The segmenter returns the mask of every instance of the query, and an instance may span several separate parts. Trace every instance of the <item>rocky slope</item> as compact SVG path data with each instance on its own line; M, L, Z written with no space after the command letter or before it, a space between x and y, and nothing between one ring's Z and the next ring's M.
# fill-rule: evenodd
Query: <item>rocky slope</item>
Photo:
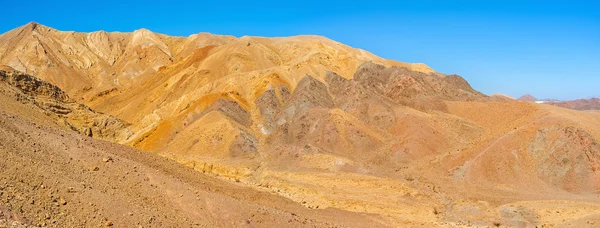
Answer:
M56 86L30 75L24 74L4 66L0 71L0 93L24 104L28 104L36 107L38 111L55 118L65 127L85 135L117 142L124 141L133 134L127 127L128 124L119 119L112 116L96 112L85 105L78 103L69 97L66 93Z

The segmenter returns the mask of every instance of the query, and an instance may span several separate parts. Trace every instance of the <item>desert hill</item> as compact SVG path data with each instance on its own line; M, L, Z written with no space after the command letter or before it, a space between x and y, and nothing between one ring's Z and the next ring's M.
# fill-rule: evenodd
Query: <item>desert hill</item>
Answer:
M173 37L141 29L132 33L104 32L83 33L57 31L34 22L0 36L0 86L0 110L6 114L0 133L6 134L0 151L10 158L3 166L10 167L24 163L17 151L27 151L30 162L49 164L32 168L24 182L38 182L44 166L59 170L71 170L67 177L55 176L54 182L88 178L93 175L94 190L70 193L83 203L78 205L82 210L71 222L57 210L57 224L80 224L84 221L102 222L85 204L101 205L103 216L125 225L172 225L194 223L210 226L284 226L302 212L304 220L289 226L423 226L509 226L513 227L554 226L595 227L600 221L600 202L597 197L600 187L600 113L578 111L495 96L489 97L475 90L461 76L440 74L422 64L411 64L383 59L360 49L355 49L323 37L303 36L279 38L219 36L205 33L184 37ZM52 219L37 218L44 205L0 204L28 221L52 223ZM125 211L109 211L110 202L96 203L109 193L119 195L123 207L134 212L134 219L123 215ZM214 189L220 190L196 196L205 204L194 204L188 194L196 189ZM20 187L17 168L6 171L7 183ZM106 183L112 174L103 170L118 165L118 182ZM141 196L150 208L140 213L134 204ZM132 166L151 167L138 172L142 177L130 177ZM247 211L263 211L258 225ZM27 200L38 192L34 189L14 198ZM160 179L146 185L144 175ZM56 138L66 137L64 144L43 137ZM86 172L87 166L99 166L99 171ZM28 150L43 145L42 154ZM101 157L111 156L113 161L102 163ZM233 212L224 211L228 207L243 208ZM27 141L17 145L12 142L20 138ZM37 138L26 137L31 131ZM148 200L156 197L162 202ZM153 220L142 220L149 215Z
M527 95L524 95L518 98L517 100L522 101L533 102L537 101L537 97L536 99L533 95L529 94L525 94Z

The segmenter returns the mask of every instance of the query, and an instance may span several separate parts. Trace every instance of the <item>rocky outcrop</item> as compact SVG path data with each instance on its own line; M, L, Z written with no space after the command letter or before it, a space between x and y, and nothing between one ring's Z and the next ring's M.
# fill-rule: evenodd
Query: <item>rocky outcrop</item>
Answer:
M351 80L347 80L334 73L328 73L327 78L330 90L338 103L337 107L347 107L349 102L359 100L363 97L363 102L369 103L366 99L374 99L378 103L394 103L398 105L405 105L423 111L434 110L443 111L446 109L443 101L473 101L482 99L486 99L486 96L475 90L461 77L457 75L453 75L445 76L431 73L427 74L421 72L413 71L404 67L387 67L369 62L365 62L358 69ZM351 97L355 99L348 99Z
M437 97L443 100L452 100L471 101L479 99L485 96L472 88L464 79L456 75L444 76L440 76L436 74L427 74L410 70L410 69L402 67L392 67L386 68L383 66L368 62L361 65L354 78L360 85L370 89L374 92L390 99L397 103L403 104L404 103L409 104L410 100L422 97Z
M19 89L24 94L31 96L47 97L64 103L72 103L74 102L66 93L56 86L47 82L26 74L16 71L0 70L0 81Z
M291 96L289 100L287 100L283 113L287 116L290 117L303 113L310 109L319 107L326 108L332 108L334 104L325 84L308 75L306 75L298 84Z
M249 112L241 106L238 102L230 100L224 99L219 99L215 102L200 115L201 116L212 111L217 111L231 119L236 122L248 128L252 123Z
M557 126L552 126L539 129L529 145L529 153L536 165L537 174L548 183L571 192L594 192L600 189L600 156L600 145L592 135L583 129L570 126L565 127Z
M258 126L261 133L267 135L271 133L276 126L277 118L281 112L283 106L285 101L289 98L290 94L289 89L282 85L275 87L271 86L271 88L263 92L255 101L255 105L259 110L262 121L262 123Z
M2 93L11 97L25 104L30 104L36 106L48 115L56 117L57 121L69 129L76 131L87 136L119 142L125 140L132 135L125 122L113 116L108 115L96 112L84 104L79 104L72 99L63 91L55 85L32 76L18 71L13 71L4 69L0 71L0 81L3 85Z
M376 126L380 129L386 129L394 124L396 120L396 116L393 109L396 104L384 96L375 92L375 90L369 90L373 87L362 85L355 80L351 80L345 79L333 72L327 72L326 80L329 85L329 90L334 98L335 106L338 108L347 112L368 124L372 126Z

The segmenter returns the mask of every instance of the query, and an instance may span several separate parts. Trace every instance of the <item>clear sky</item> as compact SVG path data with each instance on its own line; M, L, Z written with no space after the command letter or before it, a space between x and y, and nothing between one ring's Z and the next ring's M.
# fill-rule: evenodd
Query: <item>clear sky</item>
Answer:
M186 36L200 32L206 32L239 36L248 35L273 37L306 34L322 35L354 47L361 48L383 57L406 62L422 62L443 73L456 73L466 78L474 88L487 94L502 93L515 97L528 93L540 98L574 99L579 98L600 97L600 0L541 1L521 0L455 1L449 0L427 1L312 1L242 1L234 0L190 1L128 0L81 1L60 1L4 0L0 28L1 33L33 21L61 30L70 30L87 32L99 30L114 31L132 31L142 27L164 34Z

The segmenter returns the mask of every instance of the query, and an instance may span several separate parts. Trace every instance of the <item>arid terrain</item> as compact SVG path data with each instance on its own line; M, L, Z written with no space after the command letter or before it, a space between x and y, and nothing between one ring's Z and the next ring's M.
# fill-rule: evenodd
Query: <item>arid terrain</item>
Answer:
M425 65L387 60L323 37L305 36L275 38L222 36L202 33L186 37L167 36L142 29L129 33L99 31L90 33L59 31L33 22L0 35L0 157L0 227L93 227L104 226L129 227L518 227L600 227L600 112L575 110L531 102L532 96L521 101L502 95L488 96L474 89L460 76L439 73Z

